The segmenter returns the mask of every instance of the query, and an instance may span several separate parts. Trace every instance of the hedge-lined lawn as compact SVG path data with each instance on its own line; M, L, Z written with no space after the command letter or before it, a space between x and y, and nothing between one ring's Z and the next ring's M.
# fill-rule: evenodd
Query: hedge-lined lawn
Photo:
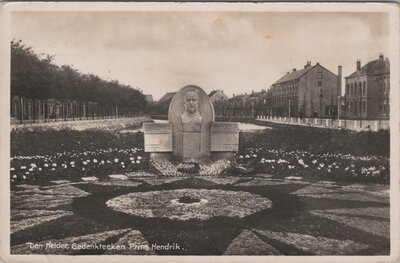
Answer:
M354 132L304 127L277 127L255 132L240 132L240 151L236 156L232 163L249 168L257 172L269 173L278 177L299 176L314 180L331 180L369 182L388 184L390 179L389 166L389 139L390 135L388 131L354 133ZM51 179L79 179L84 176L90 176L105 177L110 174L150 169L147 154L143 152L143 136L142 132L126 133L113 130L103 130L95 129L80 131L69 129L42 128L34 128L18 129L11 132L11 183L32 182L43 183Z
M240 150L225 170L224 175L204 176L193 174L187 176L157 177L143 149L143 133L123 133L113 130L92 130L78 131L67 129L24 129L12 132L11 185L11 254L23 254L98 255L102 254L133 255L365 255L387 255L390 250L390 216L388 186L373 184L368 185L363 182L389 183L389 155L377 153L385 148L385 133L364 133L358 134L318 130L306 136L299 131L275 128L257 132L240 133ZM40 244L53 243L70 244L70 248L48 249L27 246L28 242ZM101 244L108 247L114 244L125 246L124 250L84 247L73 249L73 244ZM177 244L176 248L160 250L152 246ZM363 184L327 182L326 179L341 181L359 181ZM346 140L346 147L335 146L335 139ZM371 140L368 146L362 147L357 144L364 140ZM184 172L191 168L184 165L175 164ZM130 248L131 244L143 244L145 248ZM304 180L293 180L287 176L301 176Z
M368 182L388 184L390 180L390 166L389 162L390 146L390 131L368 132L357 132L296 126L279 126L271 129L250 133L241 133L240 140L240 151L236 158L236 162L246 167L250 167L259 172L264 172L284 176L299 176L319 180L323 179L334 180Z

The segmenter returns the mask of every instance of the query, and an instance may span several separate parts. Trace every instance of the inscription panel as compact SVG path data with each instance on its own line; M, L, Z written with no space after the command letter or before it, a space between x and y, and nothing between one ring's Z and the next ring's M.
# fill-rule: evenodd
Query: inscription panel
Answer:
M144 126L144 148L145 152L173 152L172 133L172 125L168 123L169 124L164 124L146 123Z
M216 122L211 124L211 152L234 152L238 151L239 145L239 131L237 123L232 123Z

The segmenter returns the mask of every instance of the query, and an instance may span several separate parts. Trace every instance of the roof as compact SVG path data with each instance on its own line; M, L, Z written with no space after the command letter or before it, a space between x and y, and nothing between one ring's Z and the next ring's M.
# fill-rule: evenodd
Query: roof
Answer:
M220 90L215 90L211 91L211 93L209 95L209 97L213 96L213 95L219 91Z
M365 65L358 71L353 72L352 74L345 78L349 78L361 75L374 75L381 74L390 73L390 65L389 60L381 59L377 59L379 60L374 60L369 62Z
M254 92L250 94L250 97L258 97L263 94L262 93L262 92Z
M169 92L167 93L162 97L159 99L159 103L160 102L162 103L167 101L173 98L177 92Z
M301 77L316 66L315 64L314 66L310 66L302 69L300 70L293 71L287 74L286 74L273 84L277 84L289 81L298 79Z
M241 100L249 96L250 95L244 94L241 94L237 95L227 100L230 101L234 101Z
M150 95L145 94L144 97L145 95L145 100L148 102L153 102L153 97L154 96Z

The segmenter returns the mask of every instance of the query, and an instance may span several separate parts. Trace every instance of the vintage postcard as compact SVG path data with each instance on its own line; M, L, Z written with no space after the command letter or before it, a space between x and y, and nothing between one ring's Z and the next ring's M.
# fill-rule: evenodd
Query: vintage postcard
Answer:
M5 262L267 262L395 262L399 259L399 17L399 5L384 3L52 3L5 3L0 6L1 166L1 260Z

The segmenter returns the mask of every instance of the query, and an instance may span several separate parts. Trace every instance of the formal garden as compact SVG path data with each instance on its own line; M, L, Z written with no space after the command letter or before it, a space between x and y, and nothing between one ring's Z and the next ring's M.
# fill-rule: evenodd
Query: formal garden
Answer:
M229 161L230 165L224 165L223 174L237 174L266 173L279 177L303 177L309 180L332 180L337 181L388 184L390 180L389 167L389 131L369 132L356 132L293 126L284 127L240 133L240 150L233 160ZM84 130L73 129L66 127L50 126L18 128L13 130L11 134L11 185L26 182L45 182L49 179L65 179L78 180L84 176L90 176L105 177L110 174L140 171L153 171L147 154L143 152L143 132L123 132L127 129L135 129L138 125L129 124L122 126L111 126L106 129L98 129L91 127ZM202 175L220 175L209 169L207 173L203 172ZM177 173L178 177L185 174ZM219 166L214 169L221 170Z
M11 155L10 172L11 194L11 254L58 254L87 255L110 254L137 255L387 255L390 249L389 232L389 131L355 133L355 132L303 127L281 126L243 130L239 138L239 151L232 159L203 164L193 170L191 164L154 162L143 149L143 132L139 129L143 120L134 120L119 124L119 120L103 120L84 125L66 124L18 126L11 130Z

